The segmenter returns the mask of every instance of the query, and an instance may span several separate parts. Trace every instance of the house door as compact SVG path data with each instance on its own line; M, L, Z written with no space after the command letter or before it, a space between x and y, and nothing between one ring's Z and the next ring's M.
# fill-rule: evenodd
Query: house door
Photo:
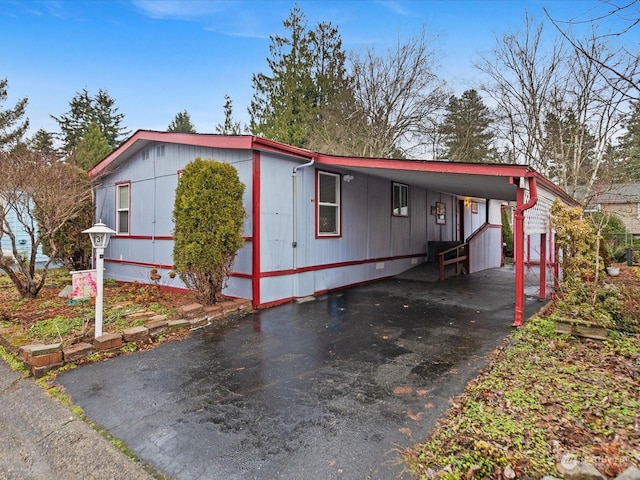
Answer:
M458 224L457 232L457 240L463 243L466 237L465 233L464 214L464 200L458 200L457 217L457 226Z

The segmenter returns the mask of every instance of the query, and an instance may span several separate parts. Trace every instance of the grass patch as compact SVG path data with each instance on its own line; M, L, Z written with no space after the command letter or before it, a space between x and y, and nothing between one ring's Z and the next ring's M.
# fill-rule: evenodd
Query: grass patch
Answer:
M87 320L82 318L70 318L59 316L53 317L55 318L40 321L31 326L27 334L29 338L45 342L63 341L66 336L75 331L82 331Z
M14 371L23 372L23 376L26 377L30 374L25 368L24 363L21 361L14 355L8 351L0 345L0 359L6 362Z
M453 401L453 405L445 418L441 419L432 437L422 444L405 451L405 461L417 478L496 478L512 474L540 478L546 475L558 475L555 465L564 453L569 453L587 461L610 459L608 464L601 462L595 466L608 476L614 476L634 463L633 451L640 451L640 442L634 428L640 409L640 358L640 338L613 332L605 343L555 334L552 320L535 317L515 332L503 347L497 351L485 372L468 385L465 393Z

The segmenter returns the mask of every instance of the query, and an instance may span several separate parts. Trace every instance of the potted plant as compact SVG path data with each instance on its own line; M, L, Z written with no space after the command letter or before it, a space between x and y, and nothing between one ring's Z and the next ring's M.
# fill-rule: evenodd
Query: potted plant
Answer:
M607 275L612 276L618 276L620 272L619 267L612 264L612 260L613 260L608 243L604 238L601 238L599 244L599 254L603 261Z

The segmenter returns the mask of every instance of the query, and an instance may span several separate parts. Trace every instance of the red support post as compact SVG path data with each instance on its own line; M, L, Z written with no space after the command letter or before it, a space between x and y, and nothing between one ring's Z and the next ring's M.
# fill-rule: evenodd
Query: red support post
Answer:
M514 215L514 221L515 225L514 232L515 277L515 315L513 326L521 326L524 320L524 270L525 266L524 257L525 248L524 243L524 212L535 205L538 201L536 178L532 176L528 177L529 183L529 201L524 204L524 196L525 190L518 185L516 194L517 206Z
M544 301L546 297L546 271L547 267L546 248L547 235L545 233L540 236L540 269L539 300Z

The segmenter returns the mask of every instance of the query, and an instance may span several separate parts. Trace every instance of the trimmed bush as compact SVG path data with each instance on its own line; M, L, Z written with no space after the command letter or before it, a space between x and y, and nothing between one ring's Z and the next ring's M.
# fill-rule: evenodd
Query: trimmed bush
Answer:
M211 304L222 301L222 292L237 253L244 243L242 234L245 211L242 201L245 188L240 181L236 170L232 165L216 161L198 158L188 164L180 177L176 193L173 215L175 224L173 260L175 269L184 283L190 288L198 291L203 302Z

